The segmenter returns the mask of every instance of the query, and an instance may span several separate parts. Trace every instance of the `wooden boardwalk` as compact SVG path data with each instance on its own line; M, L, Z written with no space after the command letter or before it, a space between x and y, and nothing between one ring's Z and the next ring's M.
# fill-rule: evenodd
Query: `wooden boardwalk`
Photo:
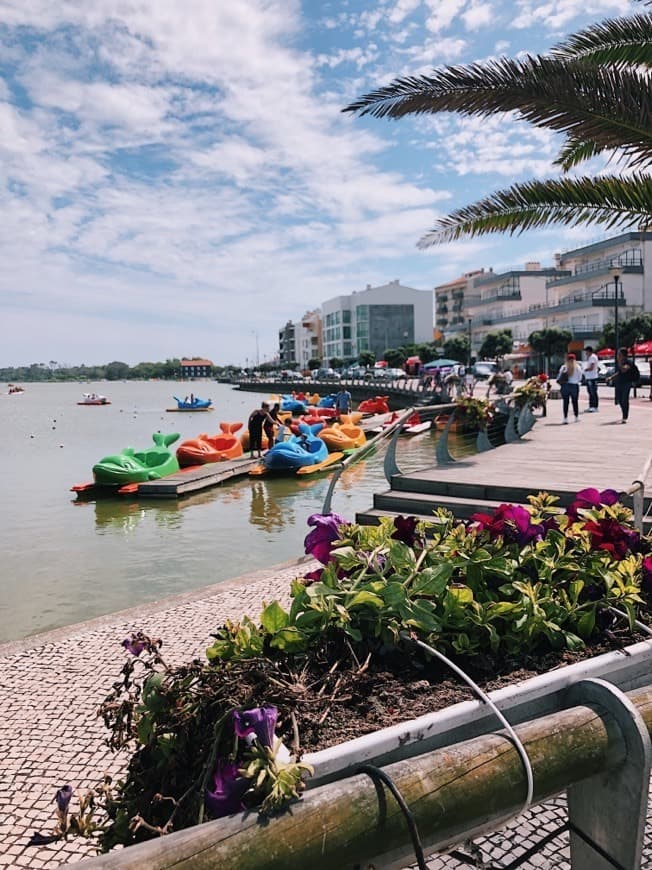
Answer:
M621 426L619 409L614 406L612 394L601 395L600 411L595 414L581 413L579 423L562 424L561 402L548 402L548 417L537 419L534 429L522 439L487 452L463 458L446 466L433 466L393 476L390 490L375 495L373 509L357 515L360 522L373 522L384 513L412 513L428 515L438 506L450 508L457 517L466 518L476 511L505 502L525 502L527 494L545 491L558 495L562 506L569 504L576 492L586 487L611 488L624 493L639 477L652 451L652 403L645 399L632 400L629 423ZM646 481L645 491L646 501L652 498L652 473Z
M248 476L250 470L260 465L260 459L251 459L247 457L193 467L175 474L156 480L139 483L136 495L143 497L174 498L215 486L231 479Z

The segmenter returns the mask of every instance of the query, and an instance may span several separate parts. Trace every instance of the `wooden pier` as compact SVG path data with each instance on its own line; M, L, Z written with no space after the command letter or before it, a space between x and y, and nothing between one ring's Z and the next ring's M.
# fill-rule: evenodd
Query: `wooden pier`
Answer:
M197 466L187 469L160 479L139 483L134 494L139 497L166 498L174 498L179 497L215 486L235 478L248 476L249 471L260 464L260 459L253 459L246 457L237 459Z

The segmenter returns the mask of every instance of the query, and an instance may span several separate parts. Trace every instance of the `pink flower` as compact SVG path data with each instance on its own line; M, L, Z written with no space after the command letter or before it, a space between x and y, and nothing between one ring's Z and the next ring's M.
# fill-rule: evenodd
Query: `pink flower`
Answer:
M636 552L640 542L640 534L619 524L616 520L604 518L596 522L586 522L582 528L590 533L592 548L610 552L614 559L619 561L625 557L628 551Z
M481 530L487 531L492 538L502 536L506 543L516 543L521 547L533 541L543 539L549 528L549 524L534 524L528 510L520 505L513 505L503 504L498 507L493 515L479 513L472 515L471 520Z
M644 591L649 594L652 593L652 556L647 556L643 559L642 566L642 579L641 586Z

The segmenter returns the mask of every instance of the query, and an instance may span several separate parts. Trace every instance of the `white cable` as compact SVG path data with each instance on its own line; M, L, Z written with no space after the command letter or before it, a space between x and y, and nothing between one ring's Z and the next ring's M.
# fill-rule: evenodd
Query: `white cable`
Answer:
M648 626L638 620L634 619L633 624L646 635L652 636L652 629ZM625 612L618 609L612 606L608 606L607 609L612 612L616 614L629 620L629 615Z
M411 637L405 632L401 632L400 636L427 651L451 668L476 694L482 701L490 707L507 732L521 759L526 774L527 786L526 800L520 812L525 812L532 803L534 786L532 765L522 742L506 718L490 698L461 668L439 651L419 640Z

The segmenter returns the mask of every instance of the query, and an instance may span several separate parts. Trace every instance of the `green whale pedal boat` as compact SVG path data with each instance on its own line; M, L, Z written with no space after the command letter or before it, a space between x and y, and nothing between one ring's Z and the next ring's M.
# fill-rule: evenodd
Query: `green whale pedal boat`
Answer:
M104 457L92 468L95 485L100 486L120 487L130 483L138 483L161 478L179 471L180 467L176 455L167 448L180 437L179 433L164 434L157 432L152 435L155 446L137 451L131 447L125 448L121 453Z

